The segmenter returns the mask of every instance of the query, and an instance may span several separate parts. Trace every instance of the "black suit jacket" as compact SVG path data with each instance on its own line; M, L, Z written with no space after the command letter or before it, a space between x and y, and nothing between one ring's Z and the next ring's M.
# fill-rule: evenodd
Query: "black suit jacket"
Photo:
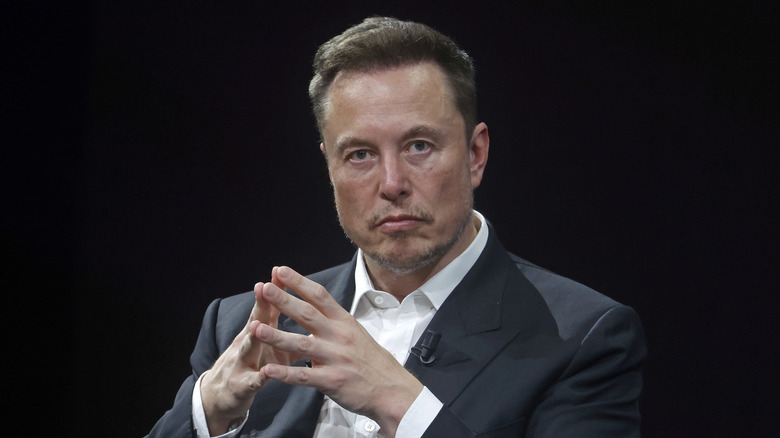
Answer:
M582 285L533 265L509 253L502 247L491 227L487 245L477 262L436 313L427 329L441 334L434 363L425 366L416 356L409 356L405 366L443 402L444 406L424 436L429 437L620 437L639 436L638 400L642 387L641 365L646 355L642 327L634 311ZM254 295L250 292L213 302L208 308L191 361L193 373L180 388L173 406L154 426L149 437L193 437L191 414L191 395L197 377L209 368L244 326L254 302ZM312 437L324 396L314 389L270 382L256 397L240 437ZM310 278L326 287L345 309L349 309L354 293L355 258L351 262L314 274ZM285 318L279 322L284 330L305 333L295 321Z

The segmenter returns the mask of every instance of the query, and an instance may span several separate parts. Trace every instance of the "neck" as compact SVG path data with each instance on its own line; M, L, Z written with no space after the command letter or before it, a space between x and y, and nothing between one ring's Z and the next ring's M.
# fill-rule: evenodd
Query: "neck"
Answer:
M372 282L377 289L390 293L400 302L407 296L419 288L466 250L475 238L480 227L480 220L474 215L472 219L462 232L460 237L455 243L442 257L423 267L409 273L401 274L390 270L380 265L369 257L364 257L367 270Z

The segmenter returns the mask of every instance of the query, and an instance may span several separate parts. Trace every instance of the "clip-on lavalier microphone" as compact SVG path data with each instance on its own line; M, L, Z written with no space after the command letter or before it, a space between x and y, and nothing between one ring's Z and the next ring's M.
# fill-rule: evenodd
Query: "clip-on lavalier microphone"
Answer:
M427 330L419 347L411 347L411 353L419 358L420 362L425 365L430 365L437 360L437 355L434 354L441 336L439 333L433 331Z

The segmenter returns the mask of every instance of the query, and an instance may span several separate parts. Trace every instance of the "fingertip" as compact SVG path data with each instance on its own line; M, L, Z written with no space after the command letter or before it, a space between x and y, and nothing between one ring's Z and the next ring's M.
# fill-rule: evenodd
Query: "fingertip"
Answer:
M272 298L276 297L278 293L279 287L273 283L266 283L263 289L262 290L262 294L267 298Z
M262 305L265 301L265 298L263 296L263 291L267 283L260 282L255 285L254 293L255 297L256 305L261 305L261 311L263 307Z
M281 278L282 279L290 279L294 272L290 267L286 266L281 266L277 268L277 276Z
M280 367L275 364L269 363L263 366L260 371L264 375L269 378L276 379L280 377L280 372L279 374Z
M266 329L262 327L264 326L259 322L258 322L257 326L255 326L252 332L257 339L263 341L269 341L271 333Z
M278 266L274 266L272 270L272 278L271 282L275 284L279 287L282 288L282 284L283 284L282 280L280 279L279 272L280 267Z

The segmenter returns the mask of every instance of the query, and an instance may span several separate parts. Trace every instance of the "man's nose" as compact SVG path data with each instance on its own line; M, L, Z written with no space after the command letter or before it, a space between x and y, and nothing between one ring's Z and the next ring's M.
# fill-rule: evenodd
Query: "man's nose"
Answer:
M380 189L382 197L386 199L394 202L402 199L410 195L411 191L411 187L408 175L408 170L402 160L394 156L384 157L381 168L382 168L381 185Z

